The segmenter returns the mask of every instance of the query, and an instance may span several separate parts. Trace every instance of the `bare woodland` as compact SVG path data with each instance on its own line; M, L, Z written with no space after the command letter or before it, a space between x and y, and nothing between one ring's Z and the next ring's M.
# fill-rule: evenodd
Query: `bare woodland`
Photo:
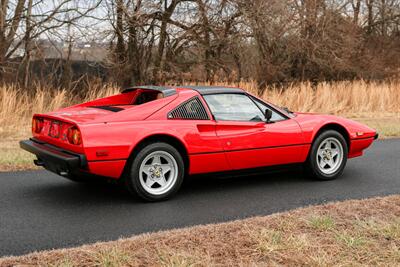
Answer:
M225 82L256 81L259 87L305 81L313 82L363 79L368 80L379 80L400 76L400 0L88 0L0 0L0 84L15 84L25 89L34 83L43 83L59 88L71 88L92 81L112 83L122 86L137 84L154 84L196 82ZM102 59L73 58L73 50L83 46ZM56 51L55 56L49 56L49 47Z

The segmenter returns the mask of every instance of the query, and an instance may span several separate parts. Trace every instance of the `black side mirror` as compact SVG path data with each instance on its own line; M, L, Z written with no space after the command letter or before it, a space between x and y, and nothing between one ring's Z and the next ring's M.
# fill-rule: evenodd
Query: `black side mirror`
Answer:
M272 118L272 111L270 109L266 109L265 112L264 116L265 115L266 122L269 123L271 118Z

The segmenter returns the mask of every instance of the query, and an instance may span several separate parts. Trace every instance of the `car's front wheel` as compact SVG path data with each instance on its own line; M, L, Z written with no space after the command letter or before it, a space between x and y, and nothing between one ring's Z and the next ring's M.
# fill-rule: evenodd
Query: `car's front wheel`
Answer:
M141 149L134 158L129 172L125 182L128 191L138 196L147 201L158 201L167 199L177 192L181 185L184 177L184 163L181 154L172 146L166 143L157 142L148 145Z
M306 165L308 172L315 178L322 180L330 180L339 177L342 173L345 167L347 160L348 149L347 144L343 136L339 132L332 130L328 130L321 133L315 140L312 145Z

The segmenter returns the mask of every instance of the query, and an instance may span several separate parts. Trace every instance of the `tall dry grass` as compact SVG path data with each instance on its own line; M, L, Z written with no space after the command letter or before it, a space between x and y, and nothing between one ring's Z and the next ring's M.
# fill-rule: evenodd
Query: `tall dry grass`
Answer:
M111 85L95 86L90 89L79 96L73 92L69 92L65 90L53 90L47 87L43 87L39 85L33 86L31 92L23 91L17 87L12 85L0 87L0 136L6 136L20 134L18 133L24 134L30 130L29 127L32 115L36 113L43 113L80 103L107 96L119 93L117 87Z
M284 89L272 88L265 88L262 98L278 105L285 106L294 111L327 113L336 114L359 114L363 113L374 114L390 113L400 114L400 81L373 82L356 81L348 82L322 83L314 87L309 83L291 84ZM79 103L114 94L119 91L116 86L108 84L103 86L93 85L91 89L78 96L73 92L69 92L65 90L56 90L38 85L34 85L30 93L21 90L15 86L6 86L0 87L0 136L15 136L17 132L23 135L29 133L30 120L33 113L42 113ZM258 93L256 83L250 82L243 82L238 85L222 83L217 85L232 86L238 86L254 94Z
M326 83L320 83L314 87L308 82L290 85L284 88L266 88L262 96L266 100L272 103L283 106L295 111L328 113L332 114L367 113L381 112L388 113L400 113L400 81L388 81L381 83L376 82L354 81L353 82L345 81L344 82ZM240 86L253 93L258 92L255 83L242 83Z

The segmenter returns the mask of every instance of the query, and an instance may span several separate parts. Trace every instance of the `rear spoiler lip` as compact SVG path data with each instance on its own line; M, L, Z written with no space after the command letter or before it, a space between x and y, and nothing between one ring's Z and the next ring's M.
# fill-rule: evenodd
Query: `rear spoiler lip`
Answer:
M126 93L139 89L148 90L152 90L157 91L163 94L165 98L166 97L171 96L177 93L176 89L172 88L173 87L161 86L157 86L150 85L146 86L137 86L125 88L122 92L122 93Z
M43 114L34 114L32 118L41 118L53 120L57 120L58 121L67 123L72 124L78 127L78 125L79 123L75 121L70 119L66 119L55 115Z

